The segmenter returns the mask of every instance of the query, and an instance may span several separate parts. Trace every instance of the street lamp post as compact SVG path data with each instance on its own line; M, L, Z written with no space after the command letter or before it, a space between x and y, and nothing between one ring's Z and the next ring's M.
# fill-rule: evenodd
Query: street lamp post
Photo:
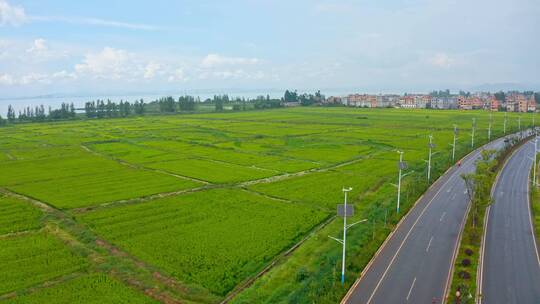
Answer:
M534 148L534 159L533 176L533 186L537 186L538 185L537 180L536 168L537 166L537 148L538 138L536 133L535 131Z
M427 177L428 183L429 185L431 174L431 164L432 154L432 150L434 146L434 145L432 142L433 136L431 135L429 135L429 151L428 164L428 168Z
M400 155L399 165L398 182L397 204L397 213L399 213L400 207L400 196L402 172L402 169L404 169L403 156L404 151L398 151L398 152Z
M519 135L520 139L522 138L521 125L521 117L518 117L518 121Z
M488 127L488 142L492 141L491 140L491 136L492 120L492 114L490 111L490 119Z
M504 117L503 132L505 136L506 134L507 118L507 112L506 111Z
M403 151L398 151L396 152L400 154L400 159L398 163L399 172L398 175L398 184L391 184L396 187L397 187L397 205L396 210L398 214L400 210L400 202L401 184L401 180L408 175L412 174L415 171L411 171L405 174L401 174L403 170L407 169L407 163L403 161Z
M472 121L472 125L471 142L471 148L474 148L474 140L476 124L476 118L473 118Z
M343 188L342 190L344 193L344 213L343 220L344 218L343 225L343 241L342 262L342 274L341 279L342 285L344 285L345 271L345 264L346 244L346 238L347 220L346 222L347 214L347 193L353 189L350 187L348 188Z
M367 218L354 223L347 225L346 218L354 216L354 206L347 206L347 193L353 189L350 187L348 188L343 188L342 190L344 193L344 203L342 208L338 204L338 216L343 216L344 221L343 228L343 239L339 239L331 236L328 237L336 241L342 245L342 265L341 282L344 287L345 281L345 270L346 248L346 237L347 229L357 224L367 221Z
M455 156L456 142L458 131L457 125L454 124L454 132L452 148L452 160L454 163L455 159Z

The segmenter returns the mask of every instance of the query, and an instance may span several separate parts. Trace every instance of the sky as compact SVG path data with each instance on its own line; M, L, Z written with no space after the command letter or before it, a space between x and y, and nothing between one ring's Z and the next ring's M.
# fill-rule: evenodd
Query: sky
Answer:
M127 94L131 92L155 93L159 92L224 89L236 90L293 89L305 90L347 88L368 92L426 92L433 89L472 89L482 87L512 86L540 90L540 0L369 0L350 1L266 0L192 1L184 0L122 1L0 0L0 98L54 94Z

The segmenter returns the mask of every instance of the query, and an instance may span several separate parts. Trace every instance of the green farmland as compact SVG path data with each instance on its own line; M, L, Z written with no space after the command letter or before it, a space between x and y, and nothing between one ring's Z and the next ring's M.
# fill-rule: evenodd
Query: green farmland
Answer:
M303 107L250 112L147 116L128 118L9 125L0 129L0 257L3 261L0 273L0 302L13 303L219 303L225 300L235 303L337 303L347 290L340 285L341 249L328 235L338 236L343 222L335 217L336 205L343 201L342 187L354 187L349 199L356 207L355 219L367 218L368 222L349 230L346 288L351 285L391 230L427 187L426 170L428 135L432 134L435 142L432 176L437 177L450 166L454 123L459 127L456 156L461 157L471 150L471 121L477 119L475 148L488 141L489 113L482 111L450 111ZM402 213L396 214L395 205L398 151L403 151L411 174L403 180ZM493 113L492 138L503 136L503 113ZM508 113L507 132L518 131L518 113ZM532 123L532 115L521 114L522 128Z

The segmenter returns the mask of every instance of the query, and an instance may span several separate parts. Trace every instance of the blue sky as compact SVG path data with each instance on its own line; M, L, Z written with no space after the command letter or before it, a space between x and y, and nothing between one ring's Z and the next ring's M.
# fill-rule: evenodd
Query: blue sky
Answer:
M57 93L76 94L178 91L198 89L254 89L287 88L310 89L353 88L369 92L407 92L449 88L473 88L486 84L513 84L540 90L540 0L493 0L315 1L244 0L220 1L86 1L0 0L0 97L25 96Z

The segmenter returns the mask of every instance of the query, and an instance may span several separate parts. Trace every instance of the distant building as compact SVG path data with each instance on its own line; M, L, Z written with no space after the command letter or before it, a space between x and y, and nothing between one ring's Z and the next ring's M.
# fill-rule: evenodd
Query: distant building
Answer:
M366 107L368 108L377 107L377 97L373 95L361 94L349 94L347 98L348 104L349 106L360 107Z
M492 97L490 103L490 110L493 111L499 111L500 103L495 97Z
M528 106L527 111L530 112L536 112L536 99L535 101L534 95L531 95L528 100Z
M327 98L323 101L323 104L341 104L342 102L342 97L331 96Z
M472 103L467 97L463 96L459 96L458 99L458 108L461 110L472 110L473 108Z
M399 99L399 104L401 108L416 108L416 105L414 96L408 95L404 96Z
M433 97L431 100L431 108L436 109L454 109L458 108L458 101L456 97Z
M301 103L299 102L285 102L284 105L286 107L296 107L301 105Z
M478 96L472 96L468 97L464 96L459 96L458 99L458 108L462 110L483 109L489 109L492 105L486 101L482 98Z

